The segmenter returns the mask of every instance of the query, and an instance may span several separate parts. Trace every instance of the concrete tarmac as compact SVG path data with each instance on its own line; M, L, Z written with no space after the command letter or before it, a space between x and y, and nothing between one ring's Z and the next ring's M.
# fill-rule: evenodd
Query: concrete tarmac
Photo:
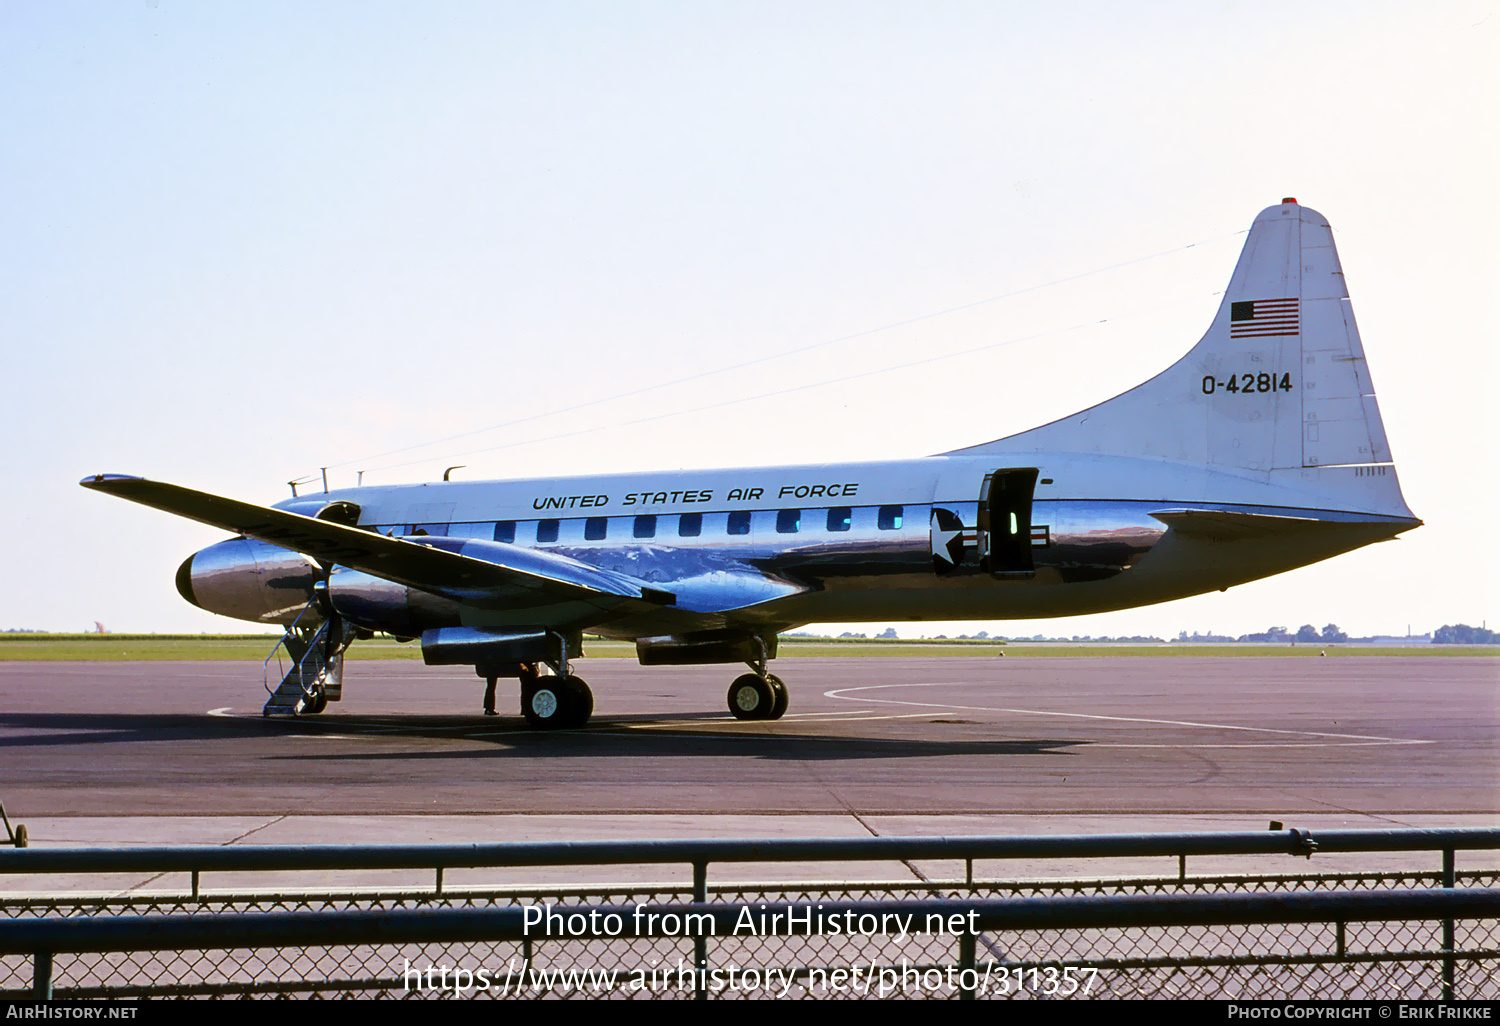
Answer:
M772 666L791 688L791 711L777 723L745 723L729 717L724 699L734 666L643 668L623 659L583 660L574 666L596 693L595 715L587 729L559 732L531 731L519 714L514 682L502 682L502 716L479 715L483 682L462 670L400 662L357 662L347 666L343 700L315 718L263 720L262 667L245 663L0 663L0 802L43 846L205 843L393 843L650 837L1076 833L1265 829L1271 819L1304 828L1495 825L1500 818L1500 724L1494 659L1389 656L1365 658L788 658ZM734 875L766 880L766 867L745 867ZM870 876L891 880L893 867L869 867Z

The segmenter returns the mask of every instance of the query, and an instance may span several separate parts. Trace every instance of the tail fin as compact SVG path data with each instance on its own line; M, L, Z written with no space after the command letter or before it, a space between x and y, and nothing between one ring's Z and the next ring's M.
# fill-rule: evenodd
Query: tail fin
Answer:
M1193 463L1233 472L1265 473L1269 479L1343 477L1309 472L1313 468L1379 468L1382 478L1391 457L1330 227L1322 215L1290 198L1261 212L1255 220L1217 314L1203 339L1177 363L1143 384L1101 404L1049 424L959 452L1086 452Z

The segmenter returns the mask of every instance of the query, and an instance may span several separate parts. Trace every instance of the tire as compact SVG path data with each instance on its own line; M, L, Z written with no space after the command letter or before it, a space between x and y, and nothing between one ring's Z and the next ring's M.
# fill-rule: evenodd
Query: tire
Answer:
M593 711L593 695L586 683L573 675L566 678L547 676L525 685L522 690L522 712L529 724L535 728L548 730L577 728L586 724Z
M592 714L594 706L594 700L591 690L583 680L575 676L570 676L562 682L565 689L568 708L568 720L565 727L572 728L580 728L586 725Z
M777 676L768 674L766 680L771 686L774 696L771 712L768 719L779 720L786 712L789 706L789 690L782 680Z
M328 698L326 692L321 686L314 690L313 694L307 701L307 705L303 712L314 715L322 713L326 710L328 703Z
M773 688L766 680L755 674L745 674L735 680L731 685L727 694L727 703L730 711L735 718L742 720L766 720L772 718L776 702L776 696Z

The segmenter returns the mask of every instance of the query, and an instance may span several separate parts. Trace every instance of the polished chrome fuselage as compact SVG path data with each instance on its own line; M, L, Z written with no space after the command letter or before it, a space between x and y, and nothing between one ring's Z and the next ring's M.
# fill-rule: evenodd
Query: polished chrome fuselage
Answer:
M699 471L496 482L456 482L350 489L291 500L279 507L312 515L333 501L356 504L360 527L422 540L482 560L508 546L545 549L673 591L679 609L700 613L699 626L770 632L808 623L1033 618L1099 612L1170 600L1255 580L1393 536L1418 524L1401 501L1393 470L1356 478L1355 468L1327 468L1293 479L1121 457L1026 453L825 466ZM359 571L329 567L327 592L337 612L362 627L410 637L438 627L538 626L634 639L668 633L651 613L611 616L566 601L547 608L489 597L445 598ZM316 573L305 558L279 550L304 568L296 574L275 570L274 546L237 539L208 548L185 565L194 601L216 613L283 624L311 597ZM987 477L1005 468L1035 467L1039 478L1030 507L1032 569L1026 574L993 574L982 563L978 528ZM1217 540L1178 534L1153 513L1184 509L1226 511L1322 521L1329 528L1311 536ZM935 560L937 509L955 516L964 533L952 565ZM244 577L230 586L236 558Z

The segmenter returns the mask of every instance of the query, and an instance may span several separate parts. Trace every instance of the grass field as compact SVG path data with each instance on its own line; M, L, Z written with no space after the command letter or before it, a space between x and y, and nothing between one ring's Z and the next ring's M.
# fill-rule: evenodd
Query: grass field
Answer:
M1292 646L1219 644L1121 645L953 640L909 641L782 639L779 654L785 657L919 657L994 658L1002 654L1011 657L1319 657L1380 656L1455 657L1500 657L1500 646L1372 646L1311 644ZM269 655L279 635L130 635L0 634L0 661L58 661L263 660ZM384 637L354 643L347 656L353 660L422 659L419 642L402 644ZM631 643L585 639L585 654L595 658L635 658L635 648Z

